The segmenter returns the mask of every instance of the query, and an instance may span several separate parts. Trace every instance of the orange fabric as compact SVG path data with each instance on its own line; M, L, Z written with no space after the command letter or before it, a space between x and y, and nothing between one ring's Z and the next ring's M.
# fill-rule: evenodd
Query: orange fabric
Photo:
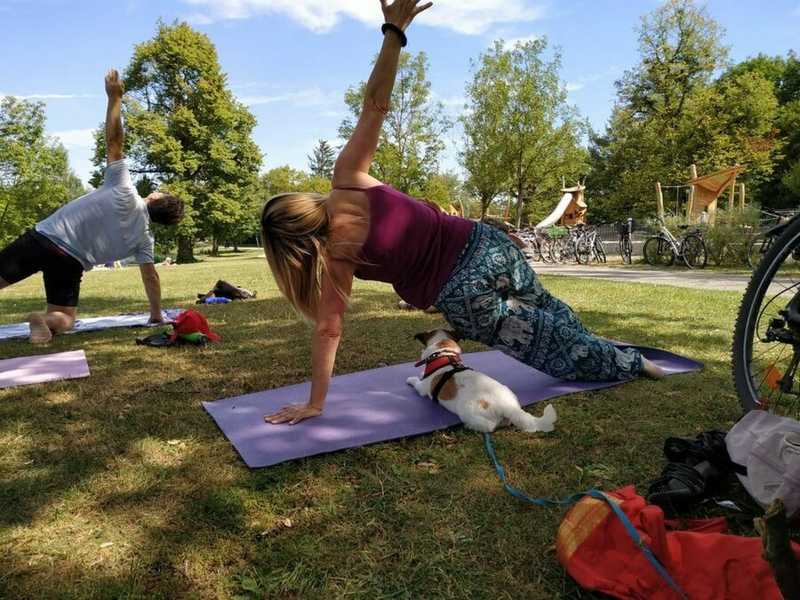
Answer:
M643 540L652 550L676 581L692 600L782 600L768 565L762 558L761 539L726 535L726 524L723 518L696 520L685 523L690 528L677 531L678 522L665 520L663 511L637 495L632 485L608 494L620 501L620 506L640 533ZM578 521L587 522L587 515L601 510L593 499L583 499L570 510L558 531L557 555L569 574L584 588L598 591L617 598L636 600L673 600L678 597L667 585L632 541L618 518L606 510L604 519L598 520L590 533L583 532L582 541L570 555L563 551L576 541L575 515L584 515ZM793 548L800 559L800 545L794 543Z

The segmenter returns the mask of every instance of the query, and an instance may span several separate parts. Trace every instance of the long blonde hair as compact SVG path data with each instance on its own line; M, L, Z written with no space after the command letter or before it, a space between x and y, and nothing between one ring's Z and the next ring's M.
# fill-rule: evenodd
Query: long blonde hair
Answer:
M348 297L342 286L331 273L329 267L331 237L331 226L327 208L327 196L314 193L284 193L272 197L265 203L261 218L262 238L266 258L280 290L299 313L311 320L316 320L320 302L323 277L329 276L337 293L346 302ZM336 257L358 262L357 252L352 248L338 253Z

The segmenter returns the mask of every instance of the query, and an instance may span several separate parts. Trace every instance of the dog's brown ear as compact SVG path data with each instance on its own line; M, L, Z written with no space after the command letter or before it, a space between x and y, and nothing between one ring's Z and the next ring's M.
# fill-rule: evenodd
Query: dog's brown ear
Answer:
M459 342L461 341L461 337L458 333L453 330L446 329L448 330L443 330L447 335L451 337L454 341Z

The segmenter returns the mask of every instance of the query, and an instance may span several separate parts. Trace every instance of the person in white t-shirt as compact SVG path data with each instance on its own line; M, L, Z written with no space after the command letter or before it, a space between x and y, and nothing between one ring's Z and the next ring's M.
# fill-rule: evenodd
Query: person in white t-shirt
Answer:
M160 280L154 265L154 240L150 230L150 222L174 226L183 218L184 206L180 199L157 191L142 199L137 192L123 158L124 135L121 118L122 83L116 70L110 70L105 79L105 87L108 98L106 122L107 166L102 186L62 207L0 252L0 289L20 281L39 271L43 273L47 304L47 311L32 313L29 317L32 343L48 343L54 334L70 330L75 322L82 274L97 265L114 262L133 255L139 266L150 308L151 322L162 322Z

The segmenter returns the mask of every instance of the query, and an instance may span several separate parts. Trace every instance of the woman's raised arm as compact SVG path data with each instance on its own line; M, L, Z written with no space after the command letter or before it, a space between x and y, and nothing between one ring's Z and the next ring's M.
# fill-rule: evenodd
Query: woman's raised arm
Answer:
M405 41L404 31L417 15L432 6L432 1L419 6L420 0L395 0L391 4L386 0L380 0L386 24L384 41L379 55L365 89L364 103L355 129L336 161L333 178L334 187L352 185L359 186L363 180L363 175L368 174L378 143L380 132L384 118L389 109L392 92L397 73L400 51Z

